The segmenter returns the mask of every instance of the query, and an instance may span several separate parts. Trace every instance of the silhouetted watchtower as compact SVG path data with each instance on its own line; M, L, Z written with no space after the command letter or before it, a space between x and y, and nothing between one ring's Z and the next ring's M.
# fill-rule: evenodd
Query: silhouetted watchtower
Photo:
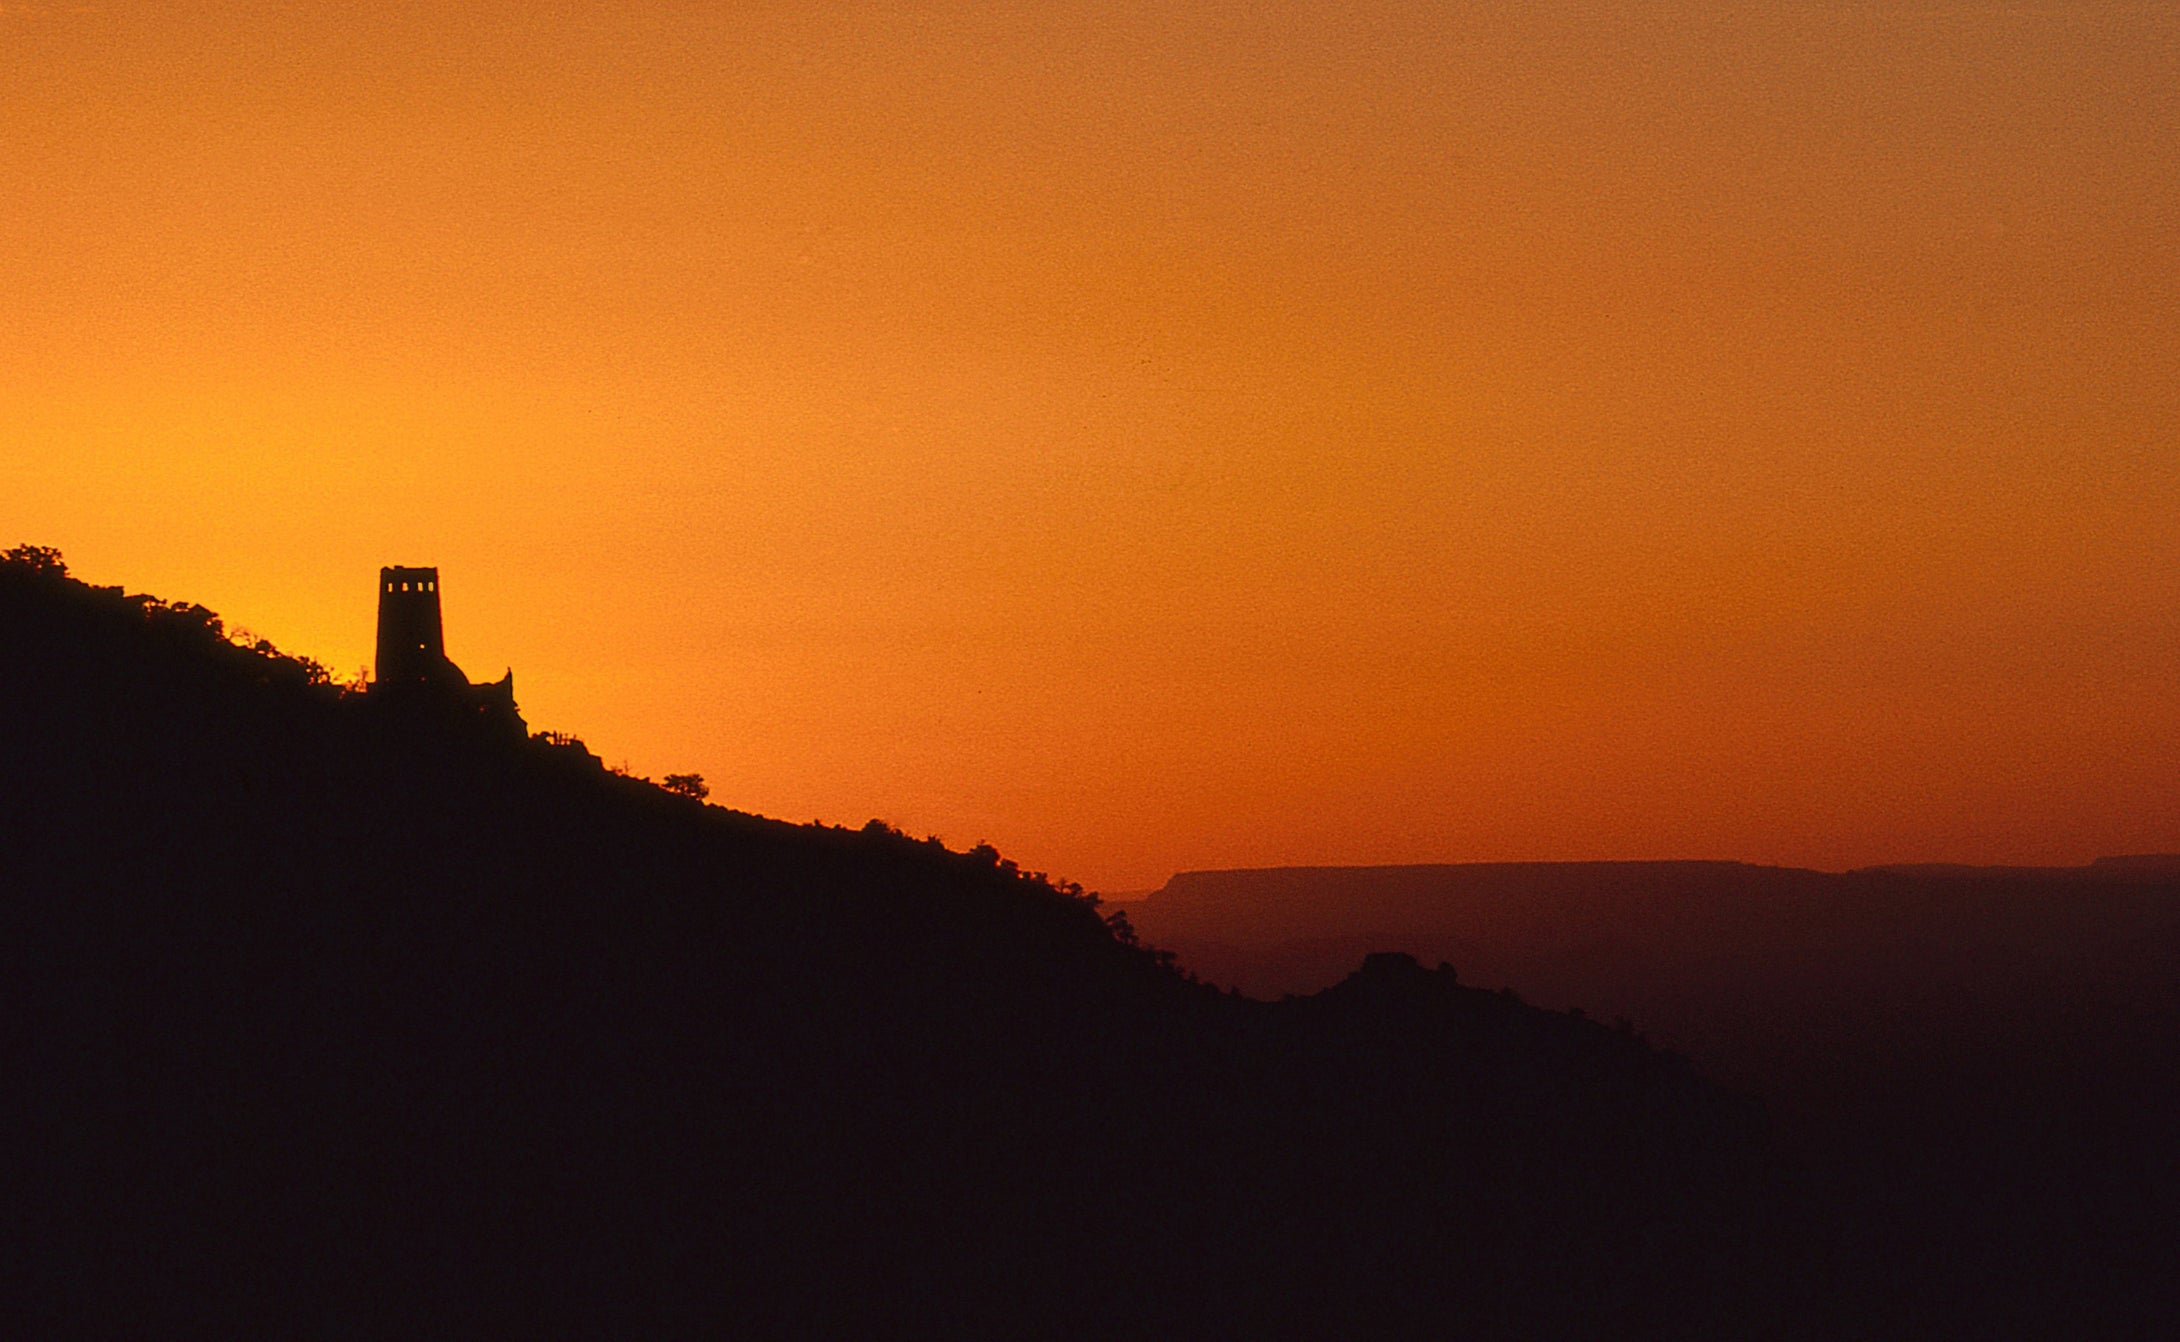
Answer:
M376 683L380 685L441 683L460 678L445 656L438 574L435 567L386 567L381 569L376 648Z
M384 567L380 575L375 682L372 686L373 700L397 712L425 716L467 716L514 740L526 739L527 733L515 701L512 670L492 684L473 685L445 653L438 570L431 567Z

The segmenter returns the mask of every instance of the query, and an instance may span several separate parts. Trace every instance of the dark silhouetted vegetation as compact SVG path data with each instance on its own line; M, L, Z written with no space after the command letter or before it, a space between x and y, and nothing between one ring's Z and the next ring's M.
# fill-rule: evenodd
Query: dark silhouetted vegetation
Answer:
M236 647L211 611L76 584L52 552L22 548L0 563L0 961L10 1131L4 1163L9 1320L22 1336L237 1337L1073 1336L1578 1338L1759 1336L1800 1322L1759 1115L1670 1056L1605 1027L1472 989L1403 957L1375 957L1330 992L1271 1004L1188 981L1077 887L1021 870L985 845L962 854L875 822L859 830L787 824L710 806L608 770L573 736L514 738L471 715L433 715L345 687L263 643Z

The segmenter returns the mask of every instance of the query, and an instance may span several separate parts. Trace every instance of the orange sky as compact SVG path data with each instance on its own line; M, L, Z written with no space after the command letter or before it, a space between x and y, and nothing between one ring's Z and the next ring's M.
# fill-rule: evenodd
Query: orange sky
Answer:
M701 770L725 803L797 820L885 818L1109 889L1154 885L1176 868L1305 862L1711 856L1835 866L1890 859L2057 860L2180 846L2180 5L2118 4L1027 3L1023 4L19 3L0 3L0 543L57 544L81 576L199 601L345 671L368 660L378 565L441 565L452 655L479 679L513 665L525 714L642 773Z

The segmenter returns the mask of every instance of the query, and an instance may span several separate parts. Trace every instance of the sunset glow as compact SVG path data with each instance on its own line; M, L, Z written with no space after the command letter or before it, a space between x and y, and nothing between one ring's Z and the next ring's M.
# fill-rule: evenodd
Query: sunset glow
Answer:
M449 654L477 681L512 670L524 715L639 773L702 772L717 803L794 820L888 821L1111 890L1153 886L1177 869L1307 863L1706 857L1838 867L1884 861L2066 862L2180 847L2180 11L2167 4L1086 4L291 4L187 2L0 5L0 540L58 546L78 576L191 600L346 675L369 662L381 565L441 570Z

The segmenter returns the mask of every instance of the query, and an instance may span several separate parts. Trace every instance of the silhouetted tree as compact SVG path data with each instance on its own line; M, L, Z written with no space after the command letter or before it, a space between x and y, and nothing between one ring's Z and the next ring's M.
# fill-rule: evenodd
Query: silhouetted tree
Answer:
M67 570L60 551L53 547L24 544L13 547L0 555L0 559L9 564L20 566L33 572L47 574L57 578L66 576Z

